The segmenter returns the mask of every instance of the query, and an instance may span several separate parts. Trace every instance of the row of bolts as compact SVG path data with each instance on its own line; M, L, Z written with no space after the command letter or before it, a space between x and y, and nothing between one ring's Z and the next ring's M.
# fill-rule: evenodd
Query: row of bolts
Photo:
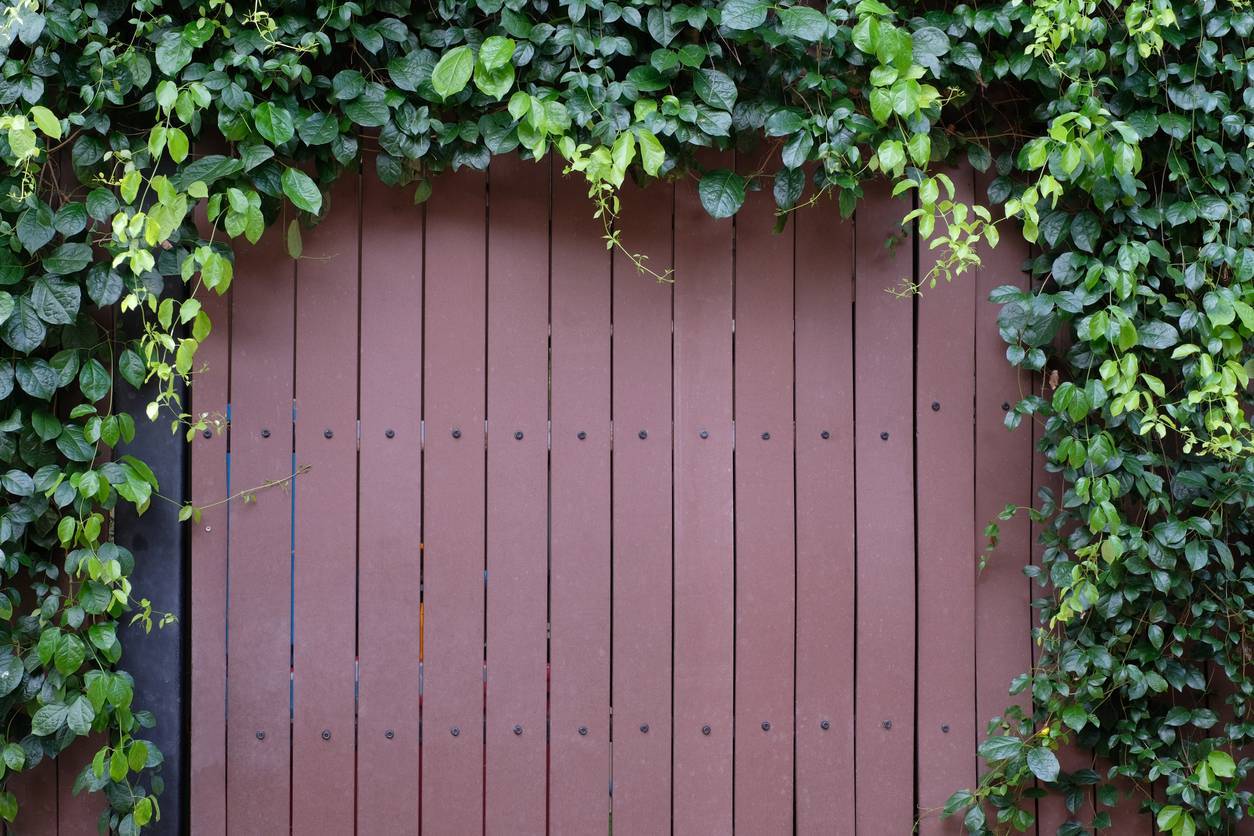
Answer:
M460 439L462 434L460 428L453 428L450 435L455 439ZM645 430L639 430L638 437L642 440L647 439L649 433ZM331 429L326 429L323 436L329 440L335 435ZM700 430L699 437L703 439L709 439L709 430ZM830 431L824 430L819 434L824 441L830 438ZM395 437L395 431L389 428L385 432L385 436L390 439ZM513 436L517 440L521 440L525 437L523 431L516 431ZM271 434L270 430L263 428L260 433L263 438L269 438ZM588 434L584 431L578 431L577 438L582 441L586 439ZM887 441L890 436L886 430L880 433L881 440ZM940 403L934 401L931 406L933 411L940 411ZM770 432L763 432L761 436L762 440L771 440ZM212 438L212 430L206 429L203 433L205 438ZM1009 411L1011 405L1005 401L1002 405L1003 411Z
M522 725L516 724L512 729L515 736L521 736L524 730ZM322 740L330 740L332 735L330 729L324 729L321 733ZM708 736L712 734L712 727L706 723L701 730L703 735ZM457 738L460 734L460 726L451 726L450 735ZM823 719L820 723L820 728L825 731L830 729L830 720ZM578 732L580 736L587 736L589 731L587 726L578 726ZM883 720L882 727L886 730L892 730L892 720ZM395 735L393 729L387 729L383 735L388 739L393 739ZM760 726L764 732L771 729L770 721L763 721ZM642 724L639 728L641 733L647 734L651 727L647 724ZM266 732L258 730L255 735L258 740L265 740ZM951 727L944 723L941 727L942 732L948 733Z

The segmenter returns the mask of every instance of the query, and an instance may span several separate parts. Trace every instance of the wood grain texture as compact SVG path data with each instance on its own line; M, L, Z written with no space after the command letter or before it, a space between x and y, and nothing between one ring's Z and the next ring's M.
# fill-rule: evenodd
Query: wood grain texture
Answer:
M407 190L386 187L372 172L363 176L360 313L360 479L358 505L358 652L359 662L357 752L358 783L357 826L358 834L417 834L419 829L419 620L421 553L422 452L421 448L423 312L423 208L414 206Z
M842 220L831 200L796 213L795 341L796 345L796 550L797 554L796 703L796 824L798 833L854 832L854 615L855 611L853 325L854 254L852 221Z
M913 276L913 236L899 226L910 201L890 198L887 183L870 183L856 213L855 415L856 437L857 635L856 822L858 832L907 833L912 830L913 811L915 616L913 604L915 575L914 534L912 343L913 305L888 293Z
M551 415L552 419L550 557L551 655L549 785L549 832L578 836L608 827L610 764L610 661L611 511L610 438L611 260L598 236L599 225L587 210L586 189L579 178L554 175L553 190L551 327L552 331Z
M490 834L545 832L546 775L547 541L548 396L549 160L538 163L510 156L497 158L489 171L491 196L488 241L488 336L487 579L486 832Z
M674 448L674 611L674 829L677 834L721 834L731 832L734 641L734 581L732 367L733 222L711 219L701 205L694 183L682 183L675 196L674 377L675 435ZM712 155L703 162L711 167L726 165L729 160Z

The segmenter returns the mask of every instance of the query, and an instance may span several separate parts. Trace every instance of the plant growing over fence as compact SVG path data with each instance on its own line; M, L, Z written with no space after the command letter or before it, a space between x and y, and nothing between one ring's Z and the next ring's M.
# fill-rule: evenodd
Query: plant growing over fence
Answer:
M195 373L197 346L212 329L196 298L232 284L232 239L254 240L281 218L298 253L300 225L323 211L327 183L367 155L384 181L429 195L434 174L451 167L485 168L494 154L559 155L586 176L613 245L614 190L628 177L698 176L702 203L717 218L735 214L750 189L770 188L781 211L830 196L843 213L855 210L863 180L887 174L916 201L907 218L946 253L933 279L959 276L1013 219L1037 246L1033 290L997 290L1008 361L1041 380L1007 417L1041 425L1041 450L1064 485L1030 511L1045 530L1042 563L1026 570L1041 581L1038 665L1013 684L1032 693L1034 711L996 718L980 753L990 766L979 786L956 792L947 808L973 832L1029 826L1037 787L1063 792L1075 812L1092 785L1109 802L1117 775L1138 788L1145 809L1176 836L1222 830L1248 808L1249 664L1254 577L1250 563L1254 471L1247 409L1254 317L1254 238L1249 209L1254 151L1254 14L1247 2L1174 4L1166 0L1013 0L973 6L855 0L829 2L540 0L336 0L299 4L14 0L0 14L0 236L0 456L6 504L0 519L0 713L0 780L96 731L106 741L77 783L107 796L102 825L134 834L158 814L160 754L141 737L150 717L134 707L116 627L153 611L128 582L133 559L108 538L108 516L119 500L146 508L159 486L142 461L101 455L134 434L134 419L112 408L112 381L157 385L147 418L167 417L190 434L207 419L185 414L174 383ZM994 174L984 206L959 205L937 163L962 156ZM769 173L703 169L693 151L759 144L776 152ZM1054 751L1070 742L1092 750L1113 765L1109 772L1062 773ZM143 335L122 340L110 312L141 315ZM12 821L20 800L2 791L0 816ZM1104 825L1104 811L1070 831Z

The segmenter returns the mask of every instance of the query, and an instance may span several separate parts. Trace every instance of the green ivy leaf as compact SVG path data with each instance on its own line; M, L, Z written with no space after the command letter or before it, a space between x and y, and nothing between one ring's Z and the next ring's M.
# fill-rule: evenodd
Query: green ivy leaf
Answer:
M286 168L281 177L282 190L295 207L315 215L321 211L322 203L322 195L314 181L307 175L298 169L292 168Z
M766 21L769 4L763 0L725 0L719 7L722 25L732 30L749 30L759 27Z
M823 38L827 31L829 23L825 15L816 9L806 6L794 6L783 10L779 13L780 31L784 36L795 38L808 42L817 42Z
M721 169L710 172L703 176L698 185L699 196L703 206L709 215L715 218L724 218L733 216L743 204L746 194L746 182L744 178L729 170Z
M1053 751L1043 746L1029 749L1027 755L1027 762L1030 770L1040 781L1053 782L1057 780L1060 770L1060 765Z
M433 69L431 79L433 89L441 98L446 99L461 92L470 80L475 61L471 47L464 45L455 48L444 54Z
M275 145L281 145L289 141L295 134L295 129L293 117L287 110L266 100L253 109L253 117L258 132L268 141Z
M694 76L693 82L694 90L704 102L712 107L731 112L734 109L737 97L737 89L735 84L729 76L717 70L704 69L698 71Z

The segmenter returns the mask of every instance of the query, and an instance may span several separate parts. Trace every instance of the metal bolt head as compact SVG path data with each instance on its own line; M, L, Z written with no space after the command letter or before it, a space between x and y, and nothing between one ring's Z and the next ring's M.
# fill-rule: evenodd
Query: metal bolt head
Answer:
M830 729L831 724L829 720L825 719L820 722L820 728L825 731Z
M770 436L771 437L769 432L763 432L761 435L762 440L770 440Z
M384 734L385 738L390 740L394 738L395 736L394 730L390 729L386 729Z
M450 728L450 732L451 736L456 737L460 736L460 729L457 725Z
M943 724L941 727L942 732L945 733L949 733L950 729L950 728L949 724Z
M639 430L638 437L642 440L647 439L648 435L647 430Z
M265 732L261 730L257 730L255 733L256 740L264 740L266 736Z
M1002 410L1006 412L1010 411L1011 405L1007 402L1003 402L1002 406Z
M331 439L335 433L330 429L325 429L323 434L326 439Z
M884 720L882 723L882 727L887 730L890 730L892 727L892 720Z
M578 726L578 734L581 736L588 736L588 726Z
M709 430L701 430L699 434L701 439L708 439L709 435Z
M263 428L260 433L262 438L269 438L271 434L270 429Z
M578 431L577 436L578 440L586 440L588 434L584 431Z
M820 433L822 439L827 440L830 438L830 431L825 430Z
M771 727L770 721L764 721L761 723L761 727L764 732L769 731Z
M455 428L451 430L451 434L452 438L456 439L460 439L462 434L460 429Z
M324 741L326 740L330 740L332 735L330 729L323 729L321 733L321 737Z
M933 401L931 405L932 411L936 412L940 411L941 406L939 401Z
M880 433L880 436L881 440L887 441L889 438L889 433L886 431Z
M524 433L521 431L515 431L514 436L515 440L522 440L524 437Z
M649 724L641 724L639 728L641 733L647 734L649 731Z
M523 735L523 726L519 724L515 724L513 727L513 733L517 736Z
M211 429L207 429L203 430L203 437L207 439L212 438L213 433Z
M706 724L707 725L703 725L701 731L703 735L708 736L712 734L712 729L710 725Z
M385 432L385 437L390 439L395 437L395 431L389 428Z

